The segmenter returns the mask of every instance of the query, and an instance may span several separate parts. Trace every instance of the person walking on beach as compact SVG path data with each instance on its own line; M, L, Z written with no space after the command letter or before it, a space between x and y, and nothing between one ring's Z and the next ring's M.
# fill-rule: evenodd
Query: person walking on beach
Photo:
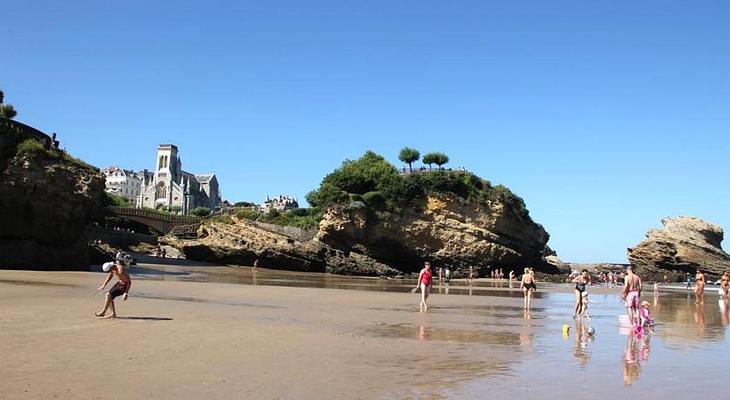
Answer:
M427 302L430 292L430 287L432 279L432 273L429 262L425 262L423 268L419 273L417 287L420 287L421 291L421 301L419 306L421 311L427 311Z
M114 299L122 294L125 302L128 298L128 293L131 287L131 279L123 263L118 261L105 263L102 267L102 270L108 273L107 277L103 284L95 291L97 293L102 291L116 274L119 280L107 293L103 309L99 312L95 312L95 317L103 318L110 307L112 312L107 318L113 319L117 317L115 309Z
M475 278L475 273L474 266L470 266L469 269L469 285L472 285Z
M442 267L439 267L438 272L438 273L439 284L440 286L444 279L444 271Z
M705 276L702 270L698 269L695 278L695 287L694 291L696 300L696 304L700 304L704 302L704 296Z
M448 283L450 282L451 276L451 272L449 266L446 266L445 269L445 282Z
M642 285L641 279L633 271L633 267L629 266L625 269L627 273L624 279L624 285L621 294L621 298L625 303L629 322L634 326L638 325L639 321L639 315L638 311Z
M525 268L521 281L520 288L523 293L524 299L524 305L523 309L529 311L531 303L532 292L534 291L535 287L534 278L531 272L530 268Z
M687 284L686 288L687 290L691 290L691 277L689 272L687 272L686 275L686 284Z
M571 283L575 283L576 304L575 305L573 317L576 318L583 313L584 309L583 298L583 294L586 290L586 285L590 284L590 276L587 269L583 269L580 274L573 279Z

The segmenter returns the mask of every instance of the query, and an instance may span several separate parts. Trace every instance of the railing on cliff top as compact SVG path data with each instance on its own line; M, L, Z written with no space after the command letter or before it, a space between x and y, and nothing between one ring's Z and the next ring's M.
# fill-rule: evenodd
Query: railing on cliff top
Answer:
M196 216L171 214L150 210L113 206L109 206L108 209L113 213L118 215L143 217L158 220L169 222L187 223L192 224L200 222L202 218Z
M50 147L52 140L50 136L35 128L8 118L0 117L0 132L8 134L15 134L24 139L34 138L40 141Z

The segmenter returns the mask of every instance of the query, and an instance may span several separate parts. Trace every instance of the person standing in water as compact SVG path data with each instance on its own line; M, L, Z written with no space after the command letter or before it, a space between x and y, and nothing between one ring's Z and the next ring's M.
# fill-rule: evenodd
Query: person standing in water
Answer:
M469 285L472 285L475 278L475 275L474 266L470 266L469 269Z
M694 291L696 300L696 304L700 304L704 302L704 294L705 278L704 274L702 270L698 269L695 278L695 287Z
M631 324L635 326L639 324L639 315L638 311L642 285L641 279L633 271L633 267L629 266L625 269L627 273L624 279L624 285L621 294L621 299L625 302L628 318Z
M430 292L430 287L432 279L432 273L429 262L425 262L423 267L419 274L418 279L418 286L421 290L421 301L419 306L421 311L427 311L427 302Z
M524 305L523 309L529 311L531 303L532 292L534 291L535 287L534 278L531 272L530 268L525 268L521 281L520 288L523 293L524 299Z
M104 282L96 291L96 293L101 292L116 274L119 280L107 293L104 306L102 310L94 313L96 317L113 319L117 317L115 309L114 299L122 294L125 302L128 298L128 293L131 286L131 279L125 267L122 262L117 261L105 263L102 267L103 272L108 272L108 276ZM112 314L105 318L106 311L111 307Z
M571 281L576 284L575 288L576 300L573 317L576 318L583 313L583 294L586 290L586 285L590 284L590 276L587 270L583 269L580 274Z
M730 275L728 272L724 272L721 278L721 281L719 291L721 298L721 299L726 300L728 299L728 292L730 289Z

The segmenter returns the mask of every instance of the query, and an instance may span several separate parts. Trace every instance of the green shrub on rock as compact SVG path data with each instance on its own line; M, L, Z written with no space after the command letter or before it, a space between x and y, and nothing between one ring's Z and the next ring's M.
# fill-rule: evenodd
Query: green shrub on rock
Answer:
M385 197L382 192L378 191L372 191L365 193L362 197L364 202L370 207L377 209L383 209L386 205L386 201Z
M334 206L346 206L353 203L362 202L380 214L386 212L399 213L405 209L421 207L425 199L431 194L440 193L455 196L487 205L493 201L499 201L506 205L519 215L526 216L528 212L521 198L502 186L492 187L489 182L471 173L464 171L451 171L440 168L435 170L404 175L399 174L397 168L377 154L369 151L357 160L346 160L341 167L329 174L323 179L319 189L314 190L307 195L307 200L311 205L323 208ZM441 166L448 162L448 156L442 153L430 153L425 156L423 161Z
M206 216L210 214L210 209L207 207L200 206L193 208L190 212L190 214L197 216L202 217Z

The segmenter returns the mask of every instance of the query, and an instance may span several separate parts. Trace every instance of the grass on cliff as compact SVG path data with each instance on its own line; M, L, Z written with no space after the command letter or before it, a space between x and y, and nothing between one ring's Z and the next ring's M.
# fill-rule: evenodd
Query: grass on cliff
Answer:
M323 209L333 206L346 205L354 201L361 201L370 209L384 214L401 212L405 209L416 208L431 194L446 194L487 205L492 202L499 202L510 208L517 215L526 217L530 214L521 198L502 185L492 186L490 182L468 172L438 169L404 175L399 173L398 169L376 153L369 151L357 160L347 160L337 169L324 178L319 188L309 193L306 198L311 205Z
M16 155L23 158L34 159L41 157L51 161L66 164L86 171L90 173L94 173L99 172L97 168L78 159L70 155L64 150L53 148L46 148L40 141L30 138L32 139L27 139L18 144L16 148Z

